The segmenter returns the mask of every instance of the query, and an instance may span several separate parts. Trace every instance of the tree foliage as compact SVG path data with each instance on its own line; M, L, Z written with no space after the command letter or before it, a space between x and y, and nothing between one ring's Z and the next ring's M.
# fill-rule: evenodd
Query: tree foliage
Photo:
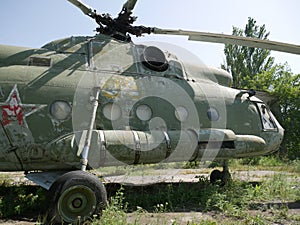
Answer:
M276 65L271 69L262 73L257 75L258 80L249 82L249 87L258 89L262 88L266 91L268 89L269 93L275 97L278 100L272 103L271 103L270 107L285 130L285 134L283 142L280 148L280 154L289 158L292 159L300 158L300 90L300 74L296 75L292 73L287 65Z
M221 65L221 67L231 73L233 77L233 86L237 88L242 88L247 85L249 80L256 80L256 75L268 70L272 67L274 62L274 58L270 56L270 50L263 49L257 48L251 48L242 46L226 44L224 51L226 57L226 61L224 65ZM256 21L249 17L248 22L244 30L233 26L233 35L258 38L261 39L266 39L269 35L265 28L265 25L260 26L256 25Z
M262 90L267 91L278 100L274 102L270 102L270 107L285 130L285 136L282 144L280 148L280 154L286 156L291 159L300 158L300 74L296 75L291 72L288 65L274 65L274 58L270 56L270 50L244 47L233 45L226 45L224 50L226 61L221 67L231 73L233 77L233 86L237 88L248 89L252 88L258 90ZM248 23L244 30L234 27L233 28L233 35L252 37L263 39L267 39L269 35L265 28L265 25L257 26L255 20L251 18L248 18Z

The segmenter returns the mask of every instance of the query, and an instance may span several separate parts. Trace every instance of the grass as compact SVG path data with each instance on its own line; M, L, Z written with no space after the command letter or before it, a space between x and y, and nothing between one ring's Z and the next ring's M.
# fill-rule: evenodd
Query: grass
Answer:
M300 160L294 160L290 161L290 160L279 159L278 157L272 156L262 156L260 157L253 158L247 159L237 159L239 160L234 159L229 161L229 167L234 168L234 170L244 170L247 168L250 170L265 170L278 171L282 171L296 173L300 174Z
M10 218L24 216L32 217L33 216L37 216L43 207L44 201L45 201L46 191L42 188L37 186L21 185L16 185L12 186L6 182L3 182L0 186L0 218Z
M224 186L210 184L207 177L199 176L199 181L194 183L161 183L144 186L121 186L117 184L106 184L109 201L108 207L104 211L100 219L93 219L92 224L156 224L212 224L275 224L300 224L300 214L292 213L290 209L295 206L300 209L299 161L291 162L287 165L277 162L272 159L259 159L257 167L253 165L243 165L244 161L230 162L230 167L233 171L238 170L253 170L258 168L264 170L273 170L278 172L258 182L242 181L234 178L233 182ZM46 191L37 186L11 185L7 180L0 183L0 218L17 218L21 217L33 218L37 221L41 219L40 212L43 207ZM106 173L140 175L142 170L129 171L121 167L108 169ZM186 212L194 212L196 216L189 219L189 223L184 223L180 215ZM151 165L146 167L152 175L157 170L166 169L165 165ZM179 168L196 168L202 165L177 164L171 166ZM186 173L193 173L193 169L188 169ZM9 179L7 176L0 179ZM280 169L286 168L284 172Z
M147 172L147 175L155 175L162 170L171 169L186 169L184 173L192 173L192 171L200 172L194 169L201 169L201 173L209 173L211 170L211 168L217 167L221 168L222 164L217 162L202 164L198 162L177 162L175 163L164 163L141 165L136 165L116 166L106 167L93 171L100 176L114 176L121 175L136 176L143 175ZM300 174L300 160L295 160L291 161L278 158L274 156L260 156L262 157L239 159L235 159L229 160L229 166L232 170L237 171L241 170L245 171L250 170L261 170L278 171L282 171L296 173Z
M139 187L131 186L125 186L120 189L122 193L122 202L126 203L126 207L115 213L118 215L123 215L122 222L125 225L126 217L124 213L136 213L136 219L133 224L144 224L144 218L145 212L150 213L160 220L155 224L169 224L169 220L163 220L166 212L204 212L213 215L211 219L203 220L196 220L188 224L268 224L272 223L289 224L295 224L300 223L300 216L298 215L289 213L289 207L291 203L296 203L300 206L300 192L299 183L290 179L284 173L274 174L271 179L267 179L259 183L252 183L235 180L229 185L225 186L215 185L211 185L205 177L200 177L199 182L195 183L159 184L148 186ZM112 199L109 208L114 206L115 202ZM95 220L94 224L106 224ZM177 220L173 220L172 224L176 224ZM116 201L119 207L120 201ZM111 213L112 209L107 211Z

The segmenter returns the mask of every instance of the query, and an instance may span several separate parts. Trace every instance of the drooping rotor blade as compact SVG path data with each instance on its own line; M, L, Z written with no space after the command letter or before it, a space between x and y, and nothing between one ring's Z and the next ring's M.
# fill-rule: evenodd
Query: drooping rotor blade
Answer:
M137 1L138 0L128 0L126 1L128 2L124 3L123 8L124 10L125 8L126 12L130 13L133 9Z
M217 43L222 43L226 44L239 45L249 47L260 48L277 51L289 53L296 54L300 55L300 46L298 45L291 44L266 40L259 39L257 38L253 38L238 36L221 34L204 32L189 31L179 30L174 30L154 28L152 33L157 34L177 35L181 35L188 36L188 40L199 41Z
M67 0L71 3L77 7L85 14L93 18L97 17L95 16L97 15L95 10L94 10L89 6L85 4L79 0Z

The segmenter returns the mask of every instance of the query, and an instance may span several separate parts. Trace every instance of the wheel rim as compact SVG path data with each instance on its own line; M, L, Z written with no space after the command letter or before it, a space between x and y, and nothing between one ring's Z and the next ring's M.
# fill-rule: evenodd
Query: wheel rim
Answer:
M61 195L58 201L58 211L60 215L65 222L73 222L78 220L83 221L91 217L94 212L96 208L97 200L94 191L88 187L87 187L83 185L76 185L65 190Z

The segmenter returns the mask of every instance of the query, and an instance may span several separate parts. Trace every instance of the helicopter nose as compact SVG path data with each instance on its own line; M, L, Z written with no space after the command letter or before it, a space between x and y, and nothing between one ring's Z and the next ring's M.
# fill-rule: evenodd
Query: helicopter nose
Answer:
M267 144L265 153L271 153L277 151L279 148L281 143L282 143L284 135L284 129L274 117L273 120L276 125L276 129L264 130L262 133L262 137L266 142Z
M274 135L273 134L271 139L272 139L270 144L271 144L270 148L271 147L273 151L275 151L279 149L280 145L282 142L284 135L284 129L278 122L277 127L277 131Z
M279 123L278 129L278 133L279 145L280 145L283 139L284 135L284 129Z

